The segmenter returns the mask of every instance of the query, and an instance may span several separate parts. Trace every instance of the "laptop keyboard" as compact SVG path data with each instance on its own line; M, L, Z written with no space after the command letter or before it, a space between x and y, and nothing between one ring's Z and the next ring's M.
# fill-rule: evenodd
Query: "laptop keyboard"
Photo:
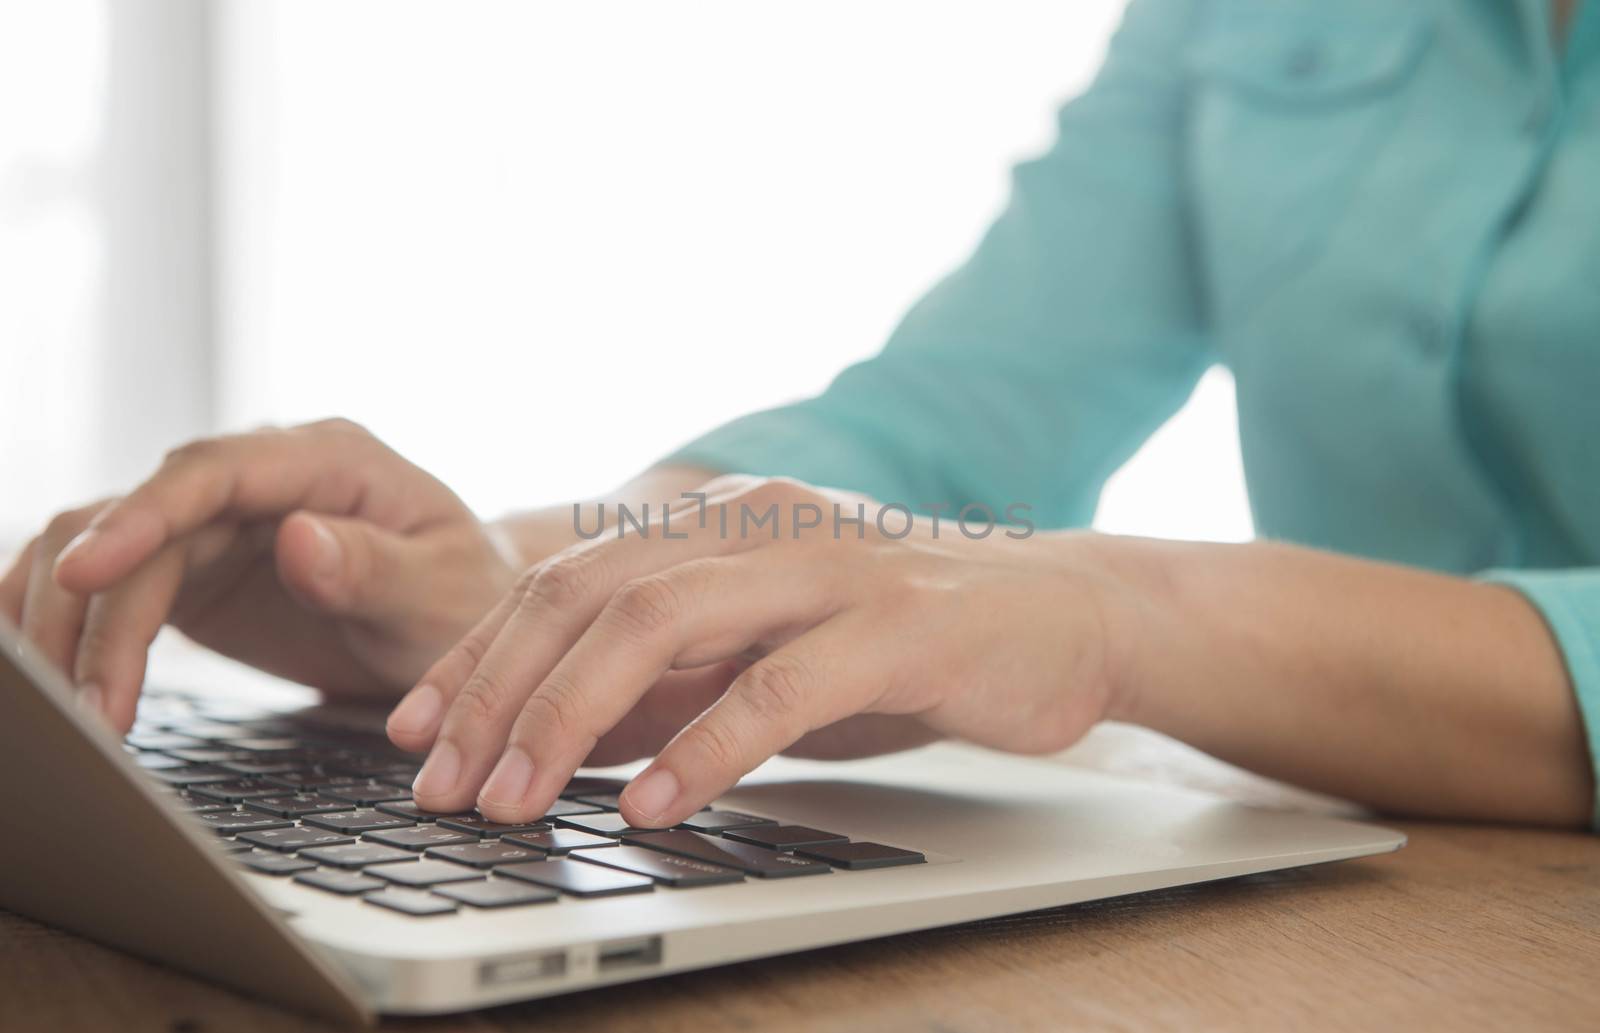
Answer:
M192 820L216 833L218 849L244 869L416 917L433 917L470 909L500 909L579 899L826 874L925 863L918 851L866 841L761 815L708 808L671 829L631 828L617 811L621 780L578 775L539 820L517 826L492 822L475 813L433 814L419 810L409 792L421 761L371 732L225 701L148 690L124 749Z

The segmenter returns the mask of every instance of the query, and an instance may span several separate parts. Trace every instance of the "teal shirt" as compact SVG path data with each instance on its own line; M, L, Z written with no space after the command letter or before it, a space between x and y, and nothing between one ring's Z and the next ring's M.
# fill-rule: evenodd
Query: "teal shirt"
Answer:
M1549 0L1133 0L1096 82L1059 113L1059 140L1047 154L1016 168L1011 201L968 262L915 305L878 356L845 370L821 396L737 420L688 445L671 459L713 468L792 476L904 503L1028 503L1042 528L1088 524L1103 483L1186 398L1204 368L1222 362L1235 376L1242 448L1256 526L1263 536L1508 582L1537 604L1561 643L1594 753L1600 756L1600 0L1584 0L1562 49L1551 42Z

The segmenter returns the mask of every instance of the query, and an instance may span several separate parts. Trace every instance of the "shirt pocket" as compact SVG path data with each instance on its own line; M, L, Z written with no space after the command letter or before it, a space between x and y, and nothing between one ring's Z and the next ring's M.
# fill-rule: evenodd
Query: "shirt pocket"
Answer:
M1430 26L1422 17L1405 13L1344 18L1316 12L1293 13L1243 1L1215 10L1189 53L1191 86L1187 149L1191 193L1214 317L1233 322L1314 259L1364 181L1375 154L1391 135L1403 111L1399 98L1426 48Z

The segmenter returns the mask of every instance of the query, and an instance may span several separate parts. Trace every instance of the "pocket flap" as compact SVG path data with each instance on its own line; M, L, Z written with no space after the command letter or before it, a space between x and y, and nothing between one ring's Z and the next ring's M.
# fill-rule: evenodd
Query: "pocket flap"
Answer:
M1426 45L1431 26L1421 17L1407 16L1346 21L1313 14L1300 17L1256 11L1221 16L1191 51L1190 68L1197 75L1223 80L1244 89L1286 102L1312 102L1333 101L1380 89L1407 74Z

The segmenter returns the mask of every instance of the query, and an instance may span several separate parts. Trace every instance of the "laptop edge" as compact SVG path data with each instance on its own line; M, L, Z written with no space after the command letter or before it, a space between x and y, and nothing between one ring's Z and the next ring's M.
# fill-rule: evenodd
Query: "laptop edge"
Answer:
M36 654L9 623L0 617L0 694L5 700L6 719L0 722L0 791L10 825L28 834L0 836L0 907L223 983L252 995L346 1024L371 1024L375 1017L352 982L315 953L230 871L208 838L158 801L158 789L140 774L108 727L77 709L67 682Z

